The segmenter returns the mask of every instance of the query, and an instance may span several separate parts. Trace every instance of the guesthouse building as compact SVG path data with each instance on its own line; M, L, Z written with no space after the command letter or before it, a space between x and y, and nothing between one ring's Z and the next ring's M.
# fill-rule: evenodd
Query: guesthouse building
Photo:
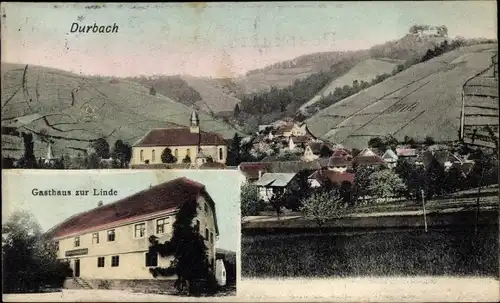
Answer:
M214 201L207 192L204 185L186 178L179 178L149 188L115 202L99 206L88 211L73 216L52 228L48 233L56 243L58 259L69 261L73 274L75 283L95 288L103 281L108 281L112 288L132 287L138 283L149 283L153 280L173 280L177 277L163 277L154 278L150 272L151 268L160 267L165 268L170 266L173 257L162 257L157 254L149 253L149 237L156 236L161 244L171 239L177 212L189 201L196 201L198 206L197 213L192 223L198 230L205 240L209 262L215 271L216 243L219 234Z

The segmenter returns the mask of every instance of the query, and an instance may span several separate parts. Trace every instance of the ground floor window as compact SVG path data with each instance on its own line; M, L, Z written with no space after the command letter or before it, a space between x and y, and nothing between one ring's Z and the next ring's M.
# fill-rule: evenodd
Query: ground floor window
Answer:
M156 253L146 253L145 256L146 267L154 267L158 266L158 254Z
M105 265L105 258L103 257L98 257L97 260L97 267L104 267Z
M112 262L111 266L114 267L118 267L119 265L119 256L112 256Z

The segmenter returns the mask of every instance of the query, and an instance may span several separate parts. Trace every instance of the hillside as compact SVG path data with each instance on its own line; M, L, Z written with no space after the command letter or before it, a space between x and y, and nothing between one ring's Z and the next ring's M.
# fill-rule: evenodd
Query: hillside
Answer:
M498 51L498 44L482 44L463 47L421 63L412 66L380 83L363 90L330 106L306 120L309 128L314 134L324 139L350 147L362 148L366 146L369 139L378 136L391 135L402 141L405 136L413 137L418 140L423 140L427 136L431 136L437 141L450 141L458 139L462 101L462 86L468 79L489 68L492 63L492 58Z
M299 79L303 79L311 75L316 73L335 70L335 65L347 60L354 62L353 66L368 59L378 59L382 60L391 59L402 60L404 61L422 57L428 49L431 49L446 38L440 37L422 37L408 34L396 40L377 45L365 50L349 51L337 51L316 53L303 55L293 59L276 63L263 68L250 71L244 76L233 80L235 83L242 87L247 94L255 93L268 90L272 87L280 88L284 88L292 84ZM349 84L353 84L351 80Z
M313 105L320 100L322 97L334 92L336 88L341 88L345 85L352 85L353 81L360 81L370 82L378 76L378 75L387 73L389 74L400 64L404 63L404 60L390 59L367 59L357 64L345 74L335 79L328 84L317 94L310 100L301 106L300 109L303 110L309 106Z
M211 113L211 112L216 113L229 111L233 111L235 107L240 101L239 99L231 95L228 87L223 87L221 83L218 83L209 79L189 76L182 76L182 79L191 87L198 92L201 98L194 103L197 108L206 112ZM220 86L216 85L220 84Z
M149 88L130 80L95 77L87 77L49 68L29 65L24 78L25 65L2 63L2 125L17 123L21 131L31 131L37 135L35 139L35 153L36 157L45 156L48 144L41 141L48 136L55 141L53 148L56 156L65 153L74 153L87 147L90 141L104 136L111 145L119 139L132 144L152 128L188 125L191 111L191 107L184 105L158 93L154 96L150 95ZM203 130L218 132L229 139L237 131L231 126L204 113L200 113L201 126ZM3 136L2 154L19 157L23 152L23 146L20 138L9 136ZM12 120L12 118L27 117L23 123ZM27 116L36 113L41 116ZM26 83L23 89L23 77Z

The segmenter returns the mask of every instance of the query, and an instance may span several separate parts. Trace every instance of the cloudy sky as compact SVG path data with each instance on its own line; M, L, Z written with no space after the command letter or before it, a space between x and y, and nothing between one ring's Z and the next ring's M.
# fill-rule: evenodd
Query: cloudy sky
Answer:
M7 220L12 213L18 210L26 210L33 214L45 231L73 215L96 207L100 200L105 204L113 202L154 185L180 177L185 177L203 184L215 203L220 235L217 247L234 251L238 250L240 221L239 212L239 186L245 179L239 171L226 170L222 171L192 170L109 170L62 170L58 171L36 170L3 170L2 175L2 221ZM74 196L75 191L79 189L88 189L91 193L93 188L108 190L117 189L118 196L107 197L93 196ZM33 196L31 191L35 188L41 190L71 190L74 194L70 197L59 196Z
M250 70L308 53L324 51L361 49L402 37L412 24L447 25L450 36L497 38L496 1L396 2L368 2L277 3L228 3L186 4L128 4L108 3L104 8L94 9L85 8L88 4L14 3L2 3L2 61L34 64L55 67L79 73L124 76L144 74L189 74L197 76L236 76ZM119 25L119 32L114 34L70 33L71 25L75 22L84 25Z

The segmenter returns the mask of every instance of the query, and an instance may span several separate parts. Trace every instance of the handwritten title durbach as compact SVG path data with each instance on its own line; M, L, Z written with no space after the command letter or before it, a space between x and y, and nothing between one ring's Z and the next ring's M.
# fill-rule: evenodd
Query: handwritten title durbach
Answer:
M73 22L70 28L70 32L73 33L118 33L119 27L115 22L113 25L98 25L95 23L92 25L82 25L76 22Z
M88 195L97 196L117 196L118 194L117 190L113 189L98 189L94 188L90 190L83 189L79 189L74 191L69 190L45 189L32 188L32 196L90 196Z

